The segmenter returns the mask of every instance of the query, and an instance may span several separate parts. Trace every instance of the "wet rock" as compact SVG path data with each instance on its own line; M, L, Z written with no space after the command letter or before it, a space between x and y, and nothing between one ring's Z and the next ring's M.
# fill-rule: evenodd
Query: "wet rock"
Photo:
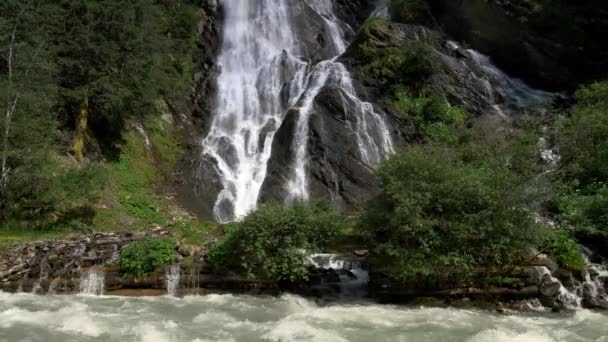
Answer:
M368 256L369 252L368 250L356 250L352 252L357 256L362 257Z
M594 309L603 309L608 310L608 298L605 296L603 294L596 284L590 283L585 283L583 286L583 299L582 303L583 307Z

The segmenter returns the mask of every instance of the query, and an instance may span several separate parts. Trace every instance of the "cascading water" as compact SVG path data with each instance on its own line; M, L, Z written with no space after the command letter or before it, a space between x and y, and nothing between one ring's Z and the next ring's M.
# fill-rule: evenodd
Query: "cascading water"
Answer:
M494 107L499 114L503 115L525 111L538 112L544 112L550 103L558 94L555 94L532 88L520 79L512 78L492 63L489 57L471 49L463 50L455 41L449 41L448 46L453 50L459 50L469 58L477 67L480 75L471 74L471 77L478 79L481 83L485 85L485 95L494 103Z
M376 113L371 104L361 101L355 92L350 75L344 66L335 59L345 51L347 44L344 38L343 24L335 17L331 1L321 0L309 0L305 1L323 20L331 45L333 57L314 65L305 57L300 56L303 50L298 44L297 35L291 25L292 19L290 9L297 3L291 0L233 1L223 1L225 14L223 47L218 61L220 72L217 82L217 101L214 117L207 136L203 140L202 160L212 162L220 179L222 188L215 202L213 212L217 221L224 222L240 218L256 207L262 185L265 180L274 137L289 109L294 108L299 114L292 146L293 158L289 179L285 185L288 200L305 200L309 198L307 174L308 121L314 110L314 100L324 86L331 85L340 88L346 111L354 118L350 118L364 164L375 164L392 151L392 141L382 114Z
M343 298L359 298L367 295L367 288L369 281L369 274L367 264L367 257L346 256L334 254L314 254L306 258L306 263L311 266L317 269L328 270L333 270L339 278L338 285L340 289L339 295ZM328 284L320 284L323 286Z
M225 222L242 216L255 208L262 184L265 178L274 135L281 123L287 107L281 92L287 83L288 97L293 98L299 94L306 64L293 57L299 50L290 24L287 0L260 0L256 1L224 1L225 18L223 48L218 61L221 71L217 81L218 86L216 111L209 133L202 143L204 157L209 157L214 161L223 186L214 206L214 215L218 221Z
M167 293L170 296L176 297L177 296L180 283L181 275L181 267L179 264L175 264L167 269L165 277L166 281L166 285Z
M93 269L89 269L81 273L80 284L79 286L80 294L91 295L103 295L105 288L105 276L103 272L99 270Z

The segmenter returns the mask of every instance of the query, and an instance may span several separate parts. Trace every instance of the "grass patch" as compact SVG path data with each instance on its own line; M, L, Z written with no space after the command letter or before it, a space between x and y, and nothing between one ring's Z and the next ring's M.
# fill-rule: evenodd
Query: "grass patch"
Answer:
M212 231L218 227L218 224L214 222L195 220L186 221L180 222L174 225L172 229L173 234L181 243L191 245L202 245L207 239L207 238Z
M22 230L21 230L5 228L0 229L0 251L7 251L12 245L25 242L44 240L62 239L70 236L75 233L67 230L63 231L59 230L55 231Z

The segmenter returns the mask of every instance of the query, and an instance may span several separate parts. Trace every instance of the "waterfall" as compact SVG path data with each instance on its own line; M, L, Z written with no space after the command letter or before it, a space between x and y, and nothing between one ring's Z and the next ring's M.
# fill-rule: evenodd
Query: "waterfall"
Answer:
M339 92L344 110L350 120L355 122L354 128L349 120L346 124L355 134L362 161L368 165L375 165L387 157L393 150L393 145L388 126L383 116L375 111L372 104L361 100L355 90L350 72L343 64L337 61L338 57L346 50L346 43L343 36L344 32L339 29L339 22L333 13L331 2L308 0L309 5L323 17L327 29L330 34L336 55L329 60L319 63L309 77L305 86L306 90L302 96L298 119L292 148L295 152L290 178L287 183L288 201L303 200L309 200L308 180L307 176L308 157L307 153L309 132L309 120L314 111L314 100L325 86L334 86Z
M93 269L89 269L81 273L80 283L79 288L81 294L92 295L101 295L104 293L105 285L105 276L103 272L99 270Z
M167 269L165 277L166 278L166 282L167 294L170 296L175 297L177 296L180 283L181 273L181 267L179 264L175 264Z
M223 45L218 62L221 71L217 81L218 92L215 113L209 132L202 142L203 158L208 157L215 162L223 187L214 205L214 215L218 221L225 222L238 218L255 209L262 184L265 179L274 136L282 121L287 108L282 96L282 90L287 89L289 99L299 96L307 65L293 56L299 52L295 37L290 25L287 0L261 0L257 1L223 1L225 11Z
M225 222L237 219L255 209L262 185L265 180L275 134L281 125L286 114L291 109L297 110L298 116L292 146L293 158L285 187L287 200L305 200L309 199L308 182L308 153L309 118L314 114L314 101L324 86L332 86L339 89L350 121L344 125L355 133L363 163L372 165L385 158L392 150L392 143L383 114L375 112L371 104L360 100L352 84L352 78L345 66L336 60L346 49L347 43L344 38L344 24L335 16L331 0L304 0L322 19L334 54L331 58L312 65L308 56L301 56L304 49L299 46L297 34L291 24L290 9L296 4L291 0L261 0L256 1L224 1L224 29L222 49L218 61L220 72L217 81L217 96L213 119L207 135L202 141L202 165L211 163L221 182L221 190L216 199L213 210L216 221Z
M520 79L512 78L492 63L489 57L471 49L462 50L460 46L454 41L448 41L448 46L453 50L460 50L466 55L471 62L475 65L479 75L473 74L470 76L481 81L485 86L485 95L494 103L494 107L499 114L503 115L525 111L540 112L544 112L550 103L558 94L543 91L532 88Z

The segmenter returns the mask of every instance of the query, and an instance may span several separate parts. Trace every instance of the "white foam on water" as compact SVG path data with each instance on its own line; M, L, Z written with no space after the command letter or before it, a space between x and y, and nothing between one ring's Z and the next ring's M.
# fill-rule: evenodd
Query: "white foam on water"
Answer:
M168 336L170 335L162 332L153 325L148 323L143 324L139 325L135 328L136 334L140 342L169 342L174 340Z
M472 342L557 342L554 339L542 333L532 332L519 333L511 331L505 330L494 329L490 329L482 332L476 335L467 341Z
M277 297L231 296L189 297L179 300L163 297L134 298L78 296L58 296L46 297L0 293L0 340L13 341L31 340L40 341L40 336L45 336L45 342L86 341L154 342L213 341L255 342L270 341L341 341L358 342L381 341L419 341L432 342L455 341L484 342L523 341L540 342L557 341L606 342L608 317L604 312L581 310L567 314L535 313L500 315L479 310L467 310L451 308L416 308L391 305L335 303L327 306L293 295Z

